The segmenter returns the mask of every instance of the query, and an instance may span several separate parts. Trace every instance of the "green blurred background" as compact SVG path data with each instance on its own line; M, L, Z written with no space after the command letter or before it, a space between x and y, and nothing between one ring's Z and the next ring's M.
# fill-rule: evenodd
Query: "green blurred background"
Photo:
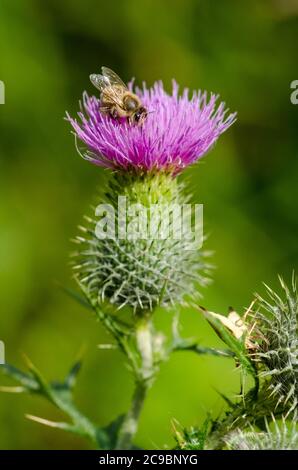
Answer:
M49 379L62 378L82 345L87 345L84 365L76 391L77 401L84 412L104 425L127 409L132 389L132 381L119 352L99 351L96 346L107 339L100 325L96 326L92 316L55 287L55 281L72 286L68 255L72 248L70 241L91 201L98 183L106 178L106 173L84 161L77 155L68 123L62 120L66 110L75 113L83 90L94 91L87 76L104 64L114 69L127 81L134 75L139 83L145 79L149 85L161 78L169 89L173 76L184 87L205 89L219 93L230 109L238 111L238 121L221 139L206 159L186 172L194 191L196 201L204 203L205 230L209 233L208 248L215 250L214 262L217 266L213 285L206 290L202 303L211 309L225 313L230 304L240 311L248 305L255 290L263 292L262 281L277 287L277 274L282 273L288 279L298 260L297 233L298 162L297 151L298 108L290 102L290 82L297 78L298 0L259 1L216 0L133 0L105 2L93 0L0 0L0 78L6 84L6 104L0 106L0 200L1 220L0 243L0 338L6 343L6 360L22 367L22 352L26 352ZM159 378L150 392L141 420L137 440L138 445L153 449L173 445L170 421L174 417L184 425L199 424L212 408L214 417L225 408L215 389L232 396L238 390L238 377L231 362L223 359L196 356L191 353L177 353L162 369ZM60 419L59 413L42 400L26 396L1 394L0 399L0 449L87 448L88 443L28 421L23 417L26 412L51 419ZM182 314L183 334L196 336L203 344L221 344L197 312L184 310ZM169 323L169 313L159 312L156 317L160 325Z

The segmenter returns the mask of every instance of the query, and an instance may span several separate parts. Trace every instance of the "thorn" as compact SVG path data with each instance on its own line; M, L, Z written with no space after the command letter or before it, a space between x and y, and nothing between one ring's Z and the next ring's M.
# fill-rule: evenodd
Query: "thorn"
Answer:
M32 362L29 357L28 357L26 353L22 352L21 354L23 358L23 360L25 364L29 370L35 369L35 368Z
M89 223L94 223L94 220L88 216L86 215L83 216L84 220L85 220Z
M84 226L78 225L77 228L84 233L88 233L88 231Z
M172 432L176 438L180 446L183 446L184 442L183 436L181 432L181 425L177 419L173 418L172 417L171 424ZM180 431L179 429L180 427Z
M103 350L107 350L118 349L118 347L116 345L112 344L99 344L98 343L97 348Z
M250 315L251 312L253 307L257 300L258 299L254 298L248 308L247 308L245 313L243 317L244 321L245 321L247 316ZM254 312L255 314L257 313L255 312Z
M87 347L86 343L83 343L80 348L76 356L76 362L81 362L83 359L86 353Z
M22 393L26 391L26 388L21 386L0 386L0 392L9 393Z
M28 414L25 414L25 417L30 420L38 423L41 424L52 427L59 427L60 423L59 423L45 419L43 418Z

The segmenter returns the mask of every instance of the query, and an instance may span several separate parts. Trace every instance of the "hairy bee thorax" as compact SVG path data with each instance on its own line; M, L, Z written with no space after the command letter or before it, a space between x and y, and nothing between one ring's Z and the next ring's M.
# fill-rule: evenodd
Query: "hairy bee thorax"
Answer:
M127 111L136 111L141 105L141 103L138 97L134 94L130 92L128 92L124 94L123 98L123 102L124 106Z

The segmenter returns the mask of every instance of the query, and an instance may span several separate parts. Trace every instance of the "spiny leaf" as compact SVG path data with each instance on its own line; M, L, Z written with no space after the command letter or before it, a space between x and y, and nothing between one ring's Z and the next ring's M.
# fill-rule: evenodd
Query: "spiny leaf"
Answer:
M119 430L122 424L125 417L125 415L121 415L118 417L107 426L104 428L98 428L96 433L97 439L101 449L105 449L110 450L115 448L118 436Z
M236 404L229 399L226 395L219 391L220 390L215 389L216 393L225 401L230 408L235 408L236 406Z
M39 386L40 391L45 395L47 396L50 401L54 401L52 391L50 386L42 375L40 371L36 368L30 359L25 355L23 355L25 359L25 361L29 370L35 379Z
M3 366L2 364L0 370L6 375L10 377L21 384L26 390L31 391L38 391L40 387L39 386L38 382L35 380L33 376L25 373L15 367L8 364L4 364Z
M206 441L208 434L210 426L211 420L209 415L200 428L196 428L192 427L189 429L182 428L180 424L175 420L172 421L172 425L174 430L174 436L176 440L178 445L178 449L185 450L205 450Z
M75 290L57 283L61 290L65 293L70 297L80 304L86 308L90 310L92 310L92 306L90 304L86 299L86 298L76 291Z

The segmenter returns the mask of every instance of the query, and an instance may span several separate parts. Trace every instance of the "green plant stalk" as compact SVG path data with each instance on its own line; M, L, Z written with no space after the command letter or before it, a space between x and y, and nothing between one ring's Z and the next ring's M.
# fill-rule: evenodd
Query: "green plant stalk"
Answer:
M139 418L147 395L147 392L153 382L156 370L154 366L152 343L152 329L151 316L146 313L138 318L135 331L137 347L140 355L140 365L136 377L135 388L130 408L124 419L118 435L118 439L116 445L116 449L121 450L131 449L132 445L132 441L137 431Z
M176 343L174 343L170 351L170 352L185 351L195 352L196 354L203 355L209 355L222 357L233 358L235 355L232 350L226 349L213 348L201 346L195 342L187 340L181 340L180 342Z

